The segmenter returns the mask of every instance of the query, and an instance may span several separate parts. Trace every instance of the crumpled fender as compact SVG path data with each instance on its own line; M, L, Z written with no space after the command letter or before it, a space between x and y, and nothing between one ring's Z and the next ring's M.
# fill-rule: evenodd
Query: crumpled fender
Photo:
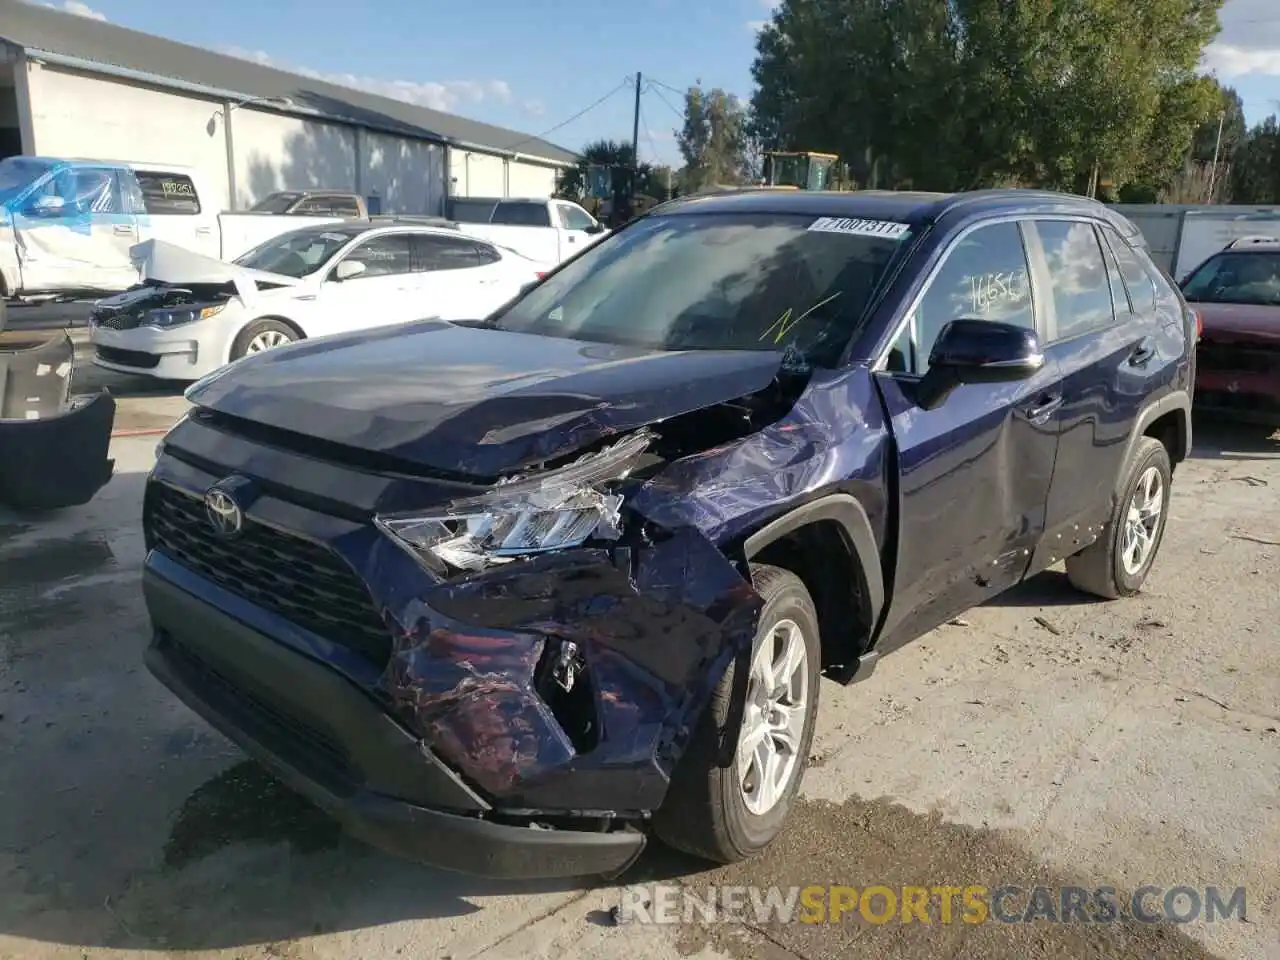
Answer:
M859 497L881 531L884 519L885 428L869 374L864 367L815 377L793 409L778 422L741 440L676 461L629 496L627 509L650 523L643 534L637 521L616 547L572 551L535 558L442 583L425 596L387 597L383 608L399 628L383 690L397 711L442 758L506 812L637 813L660 807L673 769L729 662L751 648L761 606L738 548L745 535L796 505L837 488ZM578 753L537 687L537 669L549 646L571 639L584 655L600 736L593 748ZM409 556L385 539L374 545L377 583L412 582L422 576Z

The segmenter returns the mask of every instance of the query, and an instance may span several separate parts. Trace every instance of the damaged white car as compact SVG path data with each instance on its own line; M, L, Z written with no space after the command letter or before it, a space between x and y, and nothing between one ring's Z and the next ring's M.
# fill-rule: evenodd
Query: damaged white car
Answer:
M193 382L235 360L294 341L429 318L455 320L483 318L518 294L521 288L543 276L551 267L452 228L415 225L318 224L275 237L228 264L158 240L137 245L131 252L144 280L138 287L95 303L90 324L96 364L112 371Z

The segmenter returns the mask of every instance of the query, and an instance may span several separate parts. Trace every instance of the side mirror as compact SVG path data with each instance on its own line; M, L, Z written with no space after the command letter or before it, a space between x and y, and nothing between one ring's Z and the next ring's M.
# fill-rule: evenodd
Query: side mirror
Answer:
M603 225L595 221L591 227L586 228L584 232L589 235L597 235L603 233L605 229Z
M362 275L367 271L367 265L361 261L347 259L342 261L336 266L333 276L336 281L346 281Z
M28 204L25 212L31 215L39 217L56 217L64 211L66 204L64 198L54 195L43 195L34 199L32 203Z
M919 403L925 409L935 409L958 385L984 383L1007 383L1028 379L1043 368L1045 361L1036 333L1024 327L1008 323L965 318L949 322L940 332L930 354L929 369L920 384Z

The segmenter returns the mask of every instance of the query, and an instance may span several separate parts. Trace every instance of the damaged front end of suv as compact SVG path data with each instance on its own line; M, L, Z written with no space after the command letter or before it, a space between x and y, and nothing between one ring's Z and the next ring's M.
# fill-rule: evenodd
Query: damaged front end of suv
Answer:
M655 820L664 839L723 860L731 855L698 839L707 829L688 802L706 765L740 779L729 734L751 723L787 742L786 755L760 761L760 777L740 800L769 830L733 841L748 854L776 834L808 751L819 670L852 675L884 591L856 566L840 509L857 511L871 551L884 522L885 426L866 370L814 363L810 345L845 342L896 250L892 242L862 245L860 298L844 311L773 310L773 297L821 304L831 278L797 282L793 269L761 298L770 315L701 321L686 310L681 333L657 344L565 323L566 284L591 294L589 270L604 271L636 244L760 235L756 217L700 224L673 217L628 229L565 267L489 322L472 326L433 321L298 344L227 367L190 390L193 413L167 437L147 491L145 591L156 632L147 663L189 705L368 841L447 868L512 877L613 873L635 861ZM761 686L762 610L804 635L789 673ZM787 514L818 497L829 501L807 540L788 535ZM803 217L772 245L815 242ZM801 581L831 619L818 620ZM787 577L767 573L785 560Z

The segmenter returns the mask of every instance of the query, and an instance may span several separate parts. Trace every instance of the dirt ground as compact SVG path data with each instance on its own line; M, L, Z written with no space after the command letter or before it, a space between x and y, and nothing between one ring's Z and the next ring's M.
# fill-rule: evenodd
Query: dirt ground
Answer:
M1089 603L1053 571L886 658L872 679L847 689L824 683L819 727L800 808L778 844L757 861L713 871L653 849L624 883L668 882L699 892L723 885L1047 885L1247 888L1246 915L1210 924L886 924L614 925L617 885L504 884L445 874L376 853L342 836L325 818L275 783L173 699L140 665L148 630L137 582L143 550L137 516L155 438L122 436L114 442L118 476L90 506L35 522L0 514L0 956L10 957L463 958L886 957L1167 957L1280 958L1280 648L1276 638L1280 536L1280 443L1261 431L1199 426L1195 459L1177 472L1168 534L1147 591L1131 601ZM172 418L176 402L133 398L138 417Z

